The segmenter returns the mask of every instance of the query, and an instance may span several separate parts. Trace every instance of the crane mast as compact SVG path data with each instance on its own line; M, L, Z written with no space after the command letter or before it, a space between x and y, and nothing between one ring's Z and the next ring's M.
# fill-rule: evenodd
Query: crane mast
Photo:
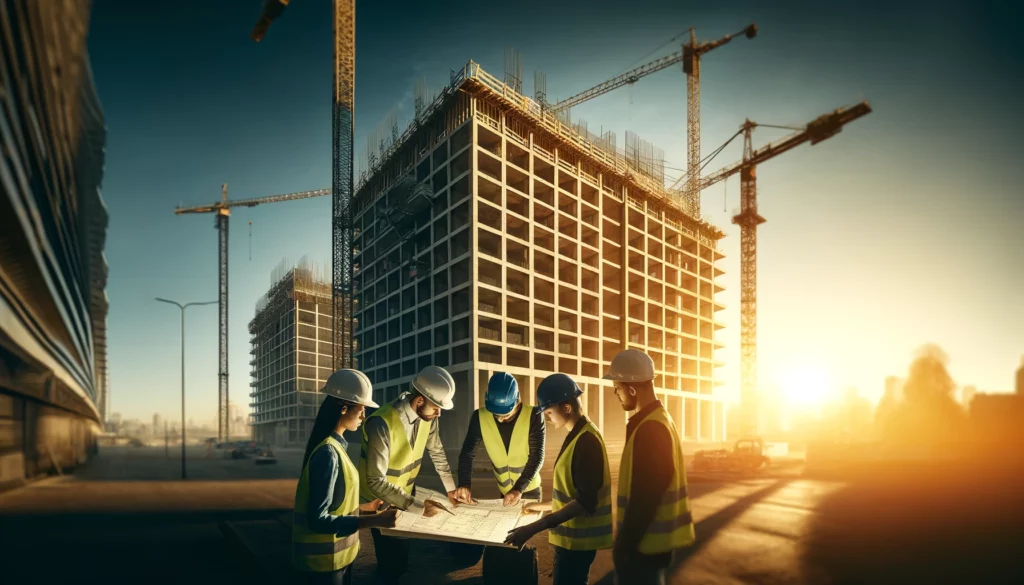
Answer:
M218 325L218 440L222 442L230 440L228 372L228 312L229 308L228 295L228 279L229 263L228 244L230 209L234 207L253 207L261 204L310 198L331 194L330 190L322 189L250 199L231 201L227 200L227 185L223 184L220 201L214 204L175 209L175 215L207 213L215 213L215 226L218 232L218 306L219 310Z
M752 146L752 131L760 125L747 119L738 134L743 133L744 145L742 161L728 166L699 180L695 175L686 177L688 183L695 183L698 192L739 172L741 197L740 212L731 219L733 223L740 226L741 269L740 276L740 346L741 352L740 369L741 403L743 410L743 432L757 432L760 428L758 409L757 374L757 226L766 221L758 212L756 181L756 166L807 142L816 144L835 135L847 124L871 112L868 102L861 102L851 107L838 109L818 117L801 130L756 150Z
M352 245L353 235L351 204L353 189L353 174L355 51L355 0L335 0L334 13L335 35L333 113L332 127L333 131L332 268L333 326L333 369L357 367L354 354L354 318Z
M352 260L353 226L350 201L354 190L353 175L355 52L355 0L334 0L334 65L332 103L332 288L333 341L332 360L334 369L356 368L354 334L353 264ZM271 23L280 17L290 0L266 0L263 10L251 33L251 39L258 43L264 38Z

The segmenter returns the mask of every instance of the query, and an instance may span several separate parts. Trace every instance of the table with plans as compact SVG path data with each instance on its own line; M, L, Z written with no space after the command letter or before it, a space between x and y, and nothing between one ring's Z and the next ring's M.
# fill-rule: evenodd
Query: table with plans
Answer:
M399 511L394 528L380 529L383 535L447 541L490 546L505 546L504 541L509 531L539 519L540 514L535 512L523 512L524 500L514 506L504 507L501 499L479 500L473 505L461 504L452 507L446 495L432 490L417 488L417 496L438 502L453 512L452 514L442 511L429 519L416 512Z

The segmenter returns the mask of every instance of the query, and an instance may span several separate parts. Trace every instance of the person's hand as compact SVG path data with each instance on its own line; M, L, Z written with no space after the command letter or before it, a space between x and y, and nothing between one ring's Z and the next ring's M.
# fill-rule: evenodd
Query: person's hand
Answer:
M397 517L398 509L396 508L390 508L373 516L372 515L373 526L379 528L391 528L395 526Z
M550 503L534 502L530 502L532 503L525 504L523 508L523 512L533 513L537 513L542 512L546 510L550 507Z
M444 509L441 504L432 500L426 500L424 503L423 517L427 518L431 518L444 511Z
M505 496L503 500L503 506L507 507L516 505L520 500L522 495L520 491L513 489L508 492Z
M525 544L539 531L538 527L538 523L535 522L509 531L504 543L512 546L521 551Z
M459 490L453 490L446 493L449 501L453 506L457 506L460 502L457 496Z
M376 512L381 505L383 504L383 500L378 498L370 502L358 505L361 512Z
M469 487L460 487L455 490L455 498L458 502L471 505L476 502L472 499L471 490Z

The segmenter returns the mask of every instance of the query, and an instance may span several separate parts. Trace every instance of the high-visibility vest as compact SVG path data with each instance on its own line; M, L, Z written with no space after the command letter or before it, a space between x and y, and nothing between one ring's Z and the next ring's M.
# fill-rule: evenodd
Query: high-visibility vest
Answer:
M671 460L673 464L673 474L669 485L659 503L654 517L638 547L639 552L647 555L667 552L691 545L695 540L695 534L691 511L687 494L687 484L682 450L679 435L671 418L663 407L659 407L644 418L627 441L621 458L617 500L619 530L626 515L633 478L634 439L641 428L647 424L661 424L670 432L672 447Z
M383 419L389 432L389 450L386 477L387 482L411 493L418 475L430 430L430 423L426 421L418 421L419 428L417 434L415 444L411 444L400 419L400 415L394 404L409 398L403 395L393 402L385 405L375 411L362 425L361 453L359 462L360 498L364 501L371 501L377 497L370 489L367 479L367 455L368 445L367 422L376 416Z
M307 512L309 500L309 468L307 460L297 486L293 515L292 544L293 564L297 570L323 572L340 570L353 563L359 551L360 544L358 531L340 538L334 534L315 533L309 530L308 525ZM333 502L335 508L328 511L331 516L359 516L358 483L358 472L340 443L334 437L329 436L315 448L333 448L339 458L341 475L344 481L344 497L341 502Z
M529 458L529 431L532 407L523 403L519 416L515 423L508 449L506 449L493 414L484 408L478 410L481 435L487 453L492 463L493 471L501 493L505 495L520 478ZM524 492L541 488L539 469L525 487Z
M552 504L551 512L555 513L574 499L576 488L572 476L572 462L576 443L584 433L592 433L600 443L604 461L603 484L598 493L598 504L594 513L581 515L549 529L549 543L570 550L595 550L612 548L613 544L610 469L605 445L601 433L588 420L584 427L568 445L557 460L554 469Z

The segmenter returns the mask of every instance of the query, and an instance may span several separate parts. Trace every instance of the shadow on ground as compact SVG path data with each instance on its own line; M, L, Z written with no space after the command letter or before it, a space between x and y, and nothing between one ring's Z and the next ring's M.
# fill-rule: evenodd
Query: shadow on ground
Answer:
M832 583L1024 583L1024 489L1024 467L1019 461L974 459L941 463L889 464L846 468L832 477L848 482L822 501L815 521L810 527L804 560L830 576Z

